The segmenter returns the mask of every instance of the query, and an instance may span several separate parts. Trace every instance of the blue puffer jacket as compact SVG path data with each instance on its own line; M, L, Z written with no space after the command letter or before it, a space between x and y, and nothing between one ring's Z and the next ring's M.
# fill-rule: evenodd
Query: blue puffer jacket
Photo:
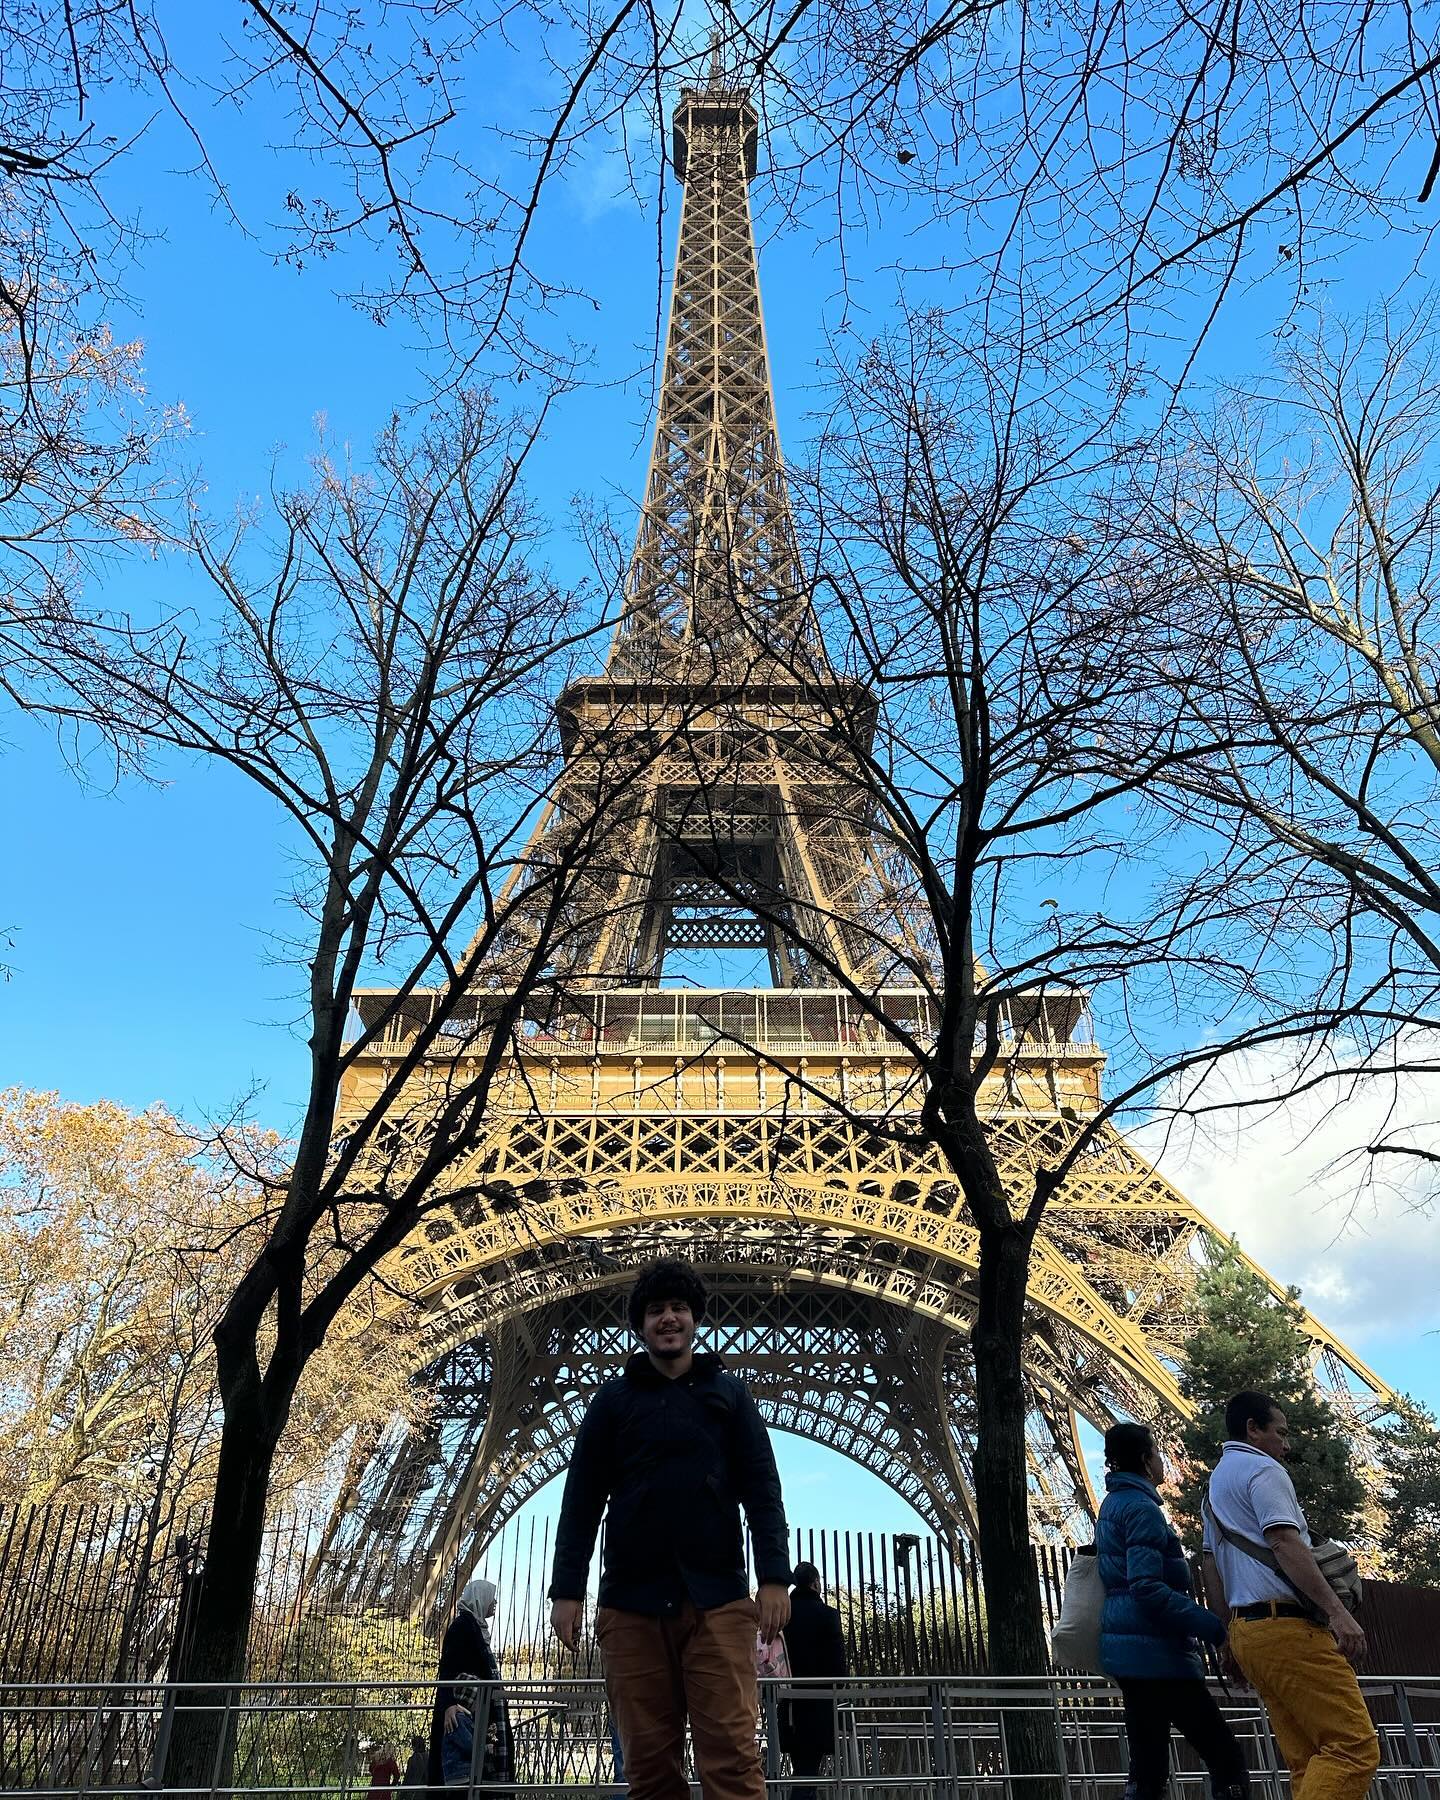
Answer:
M1105 1593L1101 1630L1101 1663L1111 1677L1172 1679L1201 1678L1204 1670L1195 1640L1218 1644L1226 1637L1224 1621L1191 1599L1189 1570L1178 1538L1168 1525L1153 1484L1139 1474L1110 1472L1106 1478L1107 1495L1097 1516L1096 1545L1100 1574Z

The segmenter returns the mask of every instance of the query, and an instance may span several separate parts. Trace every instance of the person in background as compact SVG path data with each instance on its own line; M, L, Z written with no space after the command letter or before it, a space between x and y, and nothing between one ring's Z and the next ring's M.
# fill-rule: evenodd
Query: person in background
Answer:
M1289 1451L1286 1415L1268 1395L1247 1391L1234 1395L1225 1408L1226 1443L1210 1481L1204 1541L1205 1582L1212 1605L1230 1610L1229 1648L1239 1669L1264 1702L1276 1740L1289 1767L1294 1800L1363 1800L1381 1758L1377 1735L1351 1665L1365 1655L1366 1636L1319 1569L1311 1550L1307 1523L1285 1464Z
M494 1583L480 1577L467 1583L442 1643L429 1746L429 1786L468 1786L473 1772L475 1782L489 1788L502 1787L514 1781L513 1743L505 1694L500 1679L500 1669L489 1639L489 1623L496 1611L497 1595ZM485 1726L485 1741L480 1756L475 1753L474 1733L477 1710Z
M425 1790L429 1784L428 1764L429 1760L427 1743L423 1736L417 1734L412 1736L410 1753L400 1783L402 1791L417 1792Z
M789 1616L789 1557L779 1477L766 1429L747 1388L712 1354L695 1354L692 1341L706 1306L705 1287L691 1266L671 1260L644 1269L628 1298L628 1318L643 1347L593 1398L580 1428L563 1493L550 1591L552 1628L567 1648L577 1646L589 1565L602 1513L609 1512L595 1630L632 1800L690 1800L684 1753L688 1717L704 1800L767 1800L758 1747L757 1636L772 1644ZM741 1507L749 1517L759 1589L751 1600L741 1525Z
M792 1674L796 1677L842 1679L847 1673L847 1661L841 1613L822 1598L820 1571L812 1563L801 1562L794 1569L790 1618L784 1634ZM834 1700L823 1696L795 1698L781 1702L778 1719L780 1746L790 1757L792 1773L800 1779L817 1777L825 1759L836 1751L836 1712ZM816 1787L796 1784L790 1788L790 1800L816 1800Z
M391 1744L385 1743L373 1747L369 1759L369 1792L373 1794L390 1790L398 1785L401 1778L397 1749Z
M1169 1748L1172 1726L1187 1739L1208 1769L1215 1800L1244 1800L1250 1780L1242 1751L1205 1682L1199 1643L1222 1645L1227 1634L1223 1619L1194 1601L1186 1556L1161 1507L1157 1488L1164 1479L1164 1464L1149 1428L1132 1422L1113 1425L1105 1435L1106 1495L1098 1516L1095 1542L1100 1576L1105 1592L1101 1626L1101 1664L1121 1689L1130 1758L1124 1800L1159 1800L1169 1783Z

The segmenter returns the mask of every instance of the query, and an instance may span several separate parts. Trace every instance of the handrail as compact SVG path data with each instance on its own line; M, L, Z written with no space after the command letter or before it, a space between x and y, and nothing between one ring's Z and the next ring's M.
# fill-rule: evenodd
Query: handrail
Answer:
M513 1047L520 1055L605 1057L674 1052L697 1054L792 1054L910 1059L913 1052L894 1038L882 1035L813 1036L789 1032L742 1033L719 1029L667 1033L646 1030L619 1035L609 1031L541 1032L517 1035ZM1093 1060L1106 1054L1095 1040L1026 1039L1002 1040L998 1057L1003 1065L1029 1061ZM483 1032L441 1034L426 1052L429 1057L447 1061L486 1041ZM416 1032L388 1034L366 1052L378 1056L399 1054L415 1037ZM918 1035L923 1046L930 1034Z
M0 1790L76 1800L100 1794L351 1796L366 1787L366 1750L429 1732L435 1681L270 1679L233 1682L0 1682ZM762 1754L771 1800L789 1800L797 1777L786 1767L779 1709L789 1697L833 1702L832 1758L825 1773L802 1782L832 1800L862 1800L881 1792L902 1800L1014 1800L1061 1785L1066 1800L1118 1800L1125 1776L1122 1703L1118 1691L1102 1678L931 1675L766 1680L760 1684ZM482 1782L473 1769L468 1794L564 1793L571 1800L615 1800L618 1793L603 1680L578 1675L477 1685L475 1742L485 1743L487 1719L502 1687L512 1729L515 1763L507 1778ZM1382 1754L1371 1800L1440 1800L1440 1676L1362 1677L1360 1681L1379 1732ZM1256 1697L1220 1695L1249 1761L1256 1800L1285 1800L1283 1765ZM1173 1779L1185 1800L1201 1800L1203 1774L1182 1749ZM1040 1747L1045 1767L1012 1765L1016 1745Z

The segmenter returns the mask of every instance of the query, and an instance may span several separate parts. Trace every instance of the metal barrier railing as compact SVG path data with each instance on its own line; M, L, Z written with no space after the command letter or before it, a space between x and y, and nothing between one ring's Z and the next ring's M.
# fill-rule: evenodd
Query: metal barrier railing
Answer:
M228 1685L13 1683L0 1688L0 1792L73 1797L151 1793L354 1796L370 1792L370 1764L377 1745L396 1745L402 1766L412 1737L429 1737L434 1694L432 1682L271 1682ZM772 1800L870 1800L1027 1800L1118 1800L1127 1764L1120 1696L1100 1679L898 1678L761 1683L760 1745ZM615 1799L623 1793L602 1681L575 1679L506 1683L503 1692L515 1750L512 1779L485 1781L477 1757L467 1791L512 1800L518 1794ZM1440 1800L1440 1678L1361 1679L1380 1736L1381 1762L1371 1800ZM1289 1780L1255 1696L1221 1694L1253 1772L1256 1800L1284 1800ZM795 1697L833 1705L833 1744L819 1775L795 1774L785 1752L781 1710ZM1180 1800L1201 1800L1206 1778L1185 1744L1175 1741L1173 1781ZM494 1695L482 1688L475 1693L474 1740L483 1746Z

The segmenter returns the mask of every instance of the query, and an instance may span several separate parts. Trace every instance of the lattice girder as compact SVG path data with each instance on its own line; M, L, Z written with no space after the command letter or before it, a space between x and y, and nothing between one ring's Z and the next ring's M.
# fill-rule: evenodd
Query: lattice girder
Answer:
M756 1285L747 1272L731 1264L714 1272L714 1315L705 1338L749 1384L771 1428L824 1444L885 1480L936 1530L953 1539L974 1531L966 1471L972 1446L973 1402L967 1361L954 1333L860 1293L792 1280L786 1287ZM603 1284L564 1304L547 1303L491 1331L487 1356L471 1358L473 1391L458 1390L448 1358L425 1375L433 1393L427 1441L437 1421L459 1423L429 1506L416 1508L403 1546L391 1535L389 1563L424 1563L426 1604L454 1588L503 1524L565 1467L586 1402L597 1383L620 1368L633 1346L623 1315L625 1274L612 1272ZM329 1563L329 1586L369 1598L366 1555L380 1535L361 1494ZM409 1452L402 1438L372 1473L372 1490L384 1491Z
M701 684L627 688L609 678L576 681L560 700L567 719L567 758L553 802L521 859L516 878L534 882L537 896L534 919L518 918L486 971L501 976L534 938L546 900L545 880L585 829L595 836L589 866L571 884L553 960L576 978L651 979L660 973L672 911L687 899L734 918L749 909L748 926L769 952L772 977L780 986L832 980L797 949L799 938L823 944L834 966L860 982L881 986L912 977L930 953L906 910L914 887L878 855L866 808L857 805L853 755L835 721L858 710L851 687L828 676L805 685L768 686L762 699ZM674 869L705 871L707 893L686 895Z
M620 1235L649 1220L724 1217L760 1224L802 1218L816 1228L925 1253L968 1277L976 1246L956 1179L933 1149L913 1156L882 1134L908 1098L890 1079L891 1059L860 1055L803 1059L807 1083L855 1103L869 1090L892 1103L870 1131L862 1118L830 1111L803 1094L796 1110L776 1071L736 1047L681 1058L568 1053L546 1057L513 1090L548 1110L500 1114L488 1139L449 1175L455 1185L507 1181L526 1197L520 1210L428 1225L401 1255L398 1293L426 1297L547 1239ZM1196 1246L1215 1235L1210 1226L1118 1133L1102 1132L1051 1206L1037 1247L1032 1299L1129 1371L1128 1385L1182 1407L1168 1362L1183 1335ZM996 1109L989 1125L998 1161L1023 1204L1036 1161L1062 1150L1077 1126L1033 1106L1050 1089L1076 1110L1094 1104L1097 1056L1003 1083L1004 1093L1028 1092L1032 1107ZM1316 1344L1338 1356L1364 1389L1382 1397L1384 1387L1317 1322L1306 1322ZM413 1115L417 1157L433 1095L420 1097ZM568 1110L582 1093L593 1110Z
M756 115L743 94L716 88L684 92L676 116L676 167L684 183L673 292L654 445L628 587L629 614L611 657L612 673L655 674L699 644L757 678L772 652L786 668L804 646L814 667L822 657L805 595L775 419L748 196L757 132Z
M767 1182L740 1184L689 1177L658 1187L651 1181L589 1189L582 1195L524 1204L522 1221L515 1213L465 1226L406 1264L404 1296L388 1303L396 1309L408 1302L447 1304L466 1279L490 1263L510 1261L521 1248L586 1236L597 1240L603 1250L635 1242L636 1234L658 1224L724 1218L737 1230L783 1220L815 1228L815 1244L850 1235L867 1245L887 1244L936 1258L949 1272L929 1285L948 1302L977 1268L977 1235L963 1220L942 1218L848 1186L795 1184L782 1190ZM1036 1247L1031 1284L1032 1302L1079 1328L1095 1346L1175 1407L1183 1406L1173 1375L1153 1356L1143 1334L1105 1304L1087 1281L1043 1239ZM904 1284L908 1303L928 1312L921 1294L898 1270L890 1275L889 1292ZM933 1316L951 1316L948 1303Z
M910 1411L926 1423L901 1446L886 1440L838 1400L767 1392L777 1425L818 1436L879 1474L941 1530L964 1529L971 1519L965 1472L973 1449L965 1345L973 1313L974 1244L952 1176L932 1157L910 1164L898 1146L867 1135L863 1122L817 1112L778 1121L754 1114L516 1114L502 1123L476 1164L530 1192L513 1210L438 1212L387 1269L397 1316L413 1317L417 1365L481 1340L515 1344L516 1324L598 1305L610 1308L631 1267L656 1255L683 1255L741 1292L844 1294L922 1333L944 1370ZM1036 1535L1075 1536L1090 1496L1073 1431L1077 1414L1101 1428L1117 1415L1150 1419L1164 1437L1183 1406L1171 1363L1196 1271L1195 1248L1213 1229L1117 1135L1086 1163L1083 1178L1056 1199L1037 1247L1025 1367L1032 1389L1032 1482ZM514 1380L444 1478L452 1503L437 1532L432 1574L441 1580L447 1556L463 1558L563 1465L584 1401L577 1388L555 1393L535 1410L536 1353L513 1359ZM1378 1408L1385 1394L1358 1362L1312 1321L1317 1358L1330 1358ZM1023 1171L1033 1159L1030 1119L997 1119L996 1144L1012 1146ZM938 1444L947 1445L941 1475L923 1473ZM518 1432L516 1407L529 1401L532 1422ZM456 1170L462 1184L479 1171Z
M747 190L759 150L755 110L719 78L681 97L675 161L685 187L656 435L622 619L604 676L574 681L557 702L565 766L508 891L518 908L507 937L457 1004L458 1027L404 1090L355 1175L355 1198L422 1166L435 1107L477 1071L488 1006L536 942L556 871L577 856L552 954L553 988L535 1000L492 1089L482 1139L434 1195L435 1211L385 1268L390 1317L407 1325L417 1373L469 1362L469 1374L419 1437L388 1437L354 1484L351 1536L408 1530L423 1511L432 1570L469 1552L563 1463L587 1390L616 1356L615 1297L630 1268L654 1255L683 1255L710 1271L743 1320L788 1302L813 1319L824 1358L847 1355L838 1308L860 1308L870 1334L868 1373L831 1361L824 1383L784 1378L755 1346L740 1346L777 1424L815 1434L879 1473L944 1530L965 1526L974 1424L968 1353L977 1246L955 1177L935 1152L900 1145L922 1102L916 1068L897 1043L846 1009L846 980L917 1036L933 1030L934 959L913 875L886 847L854 765L875 725L874 698L828 668L805 586L780 458ZM1035 1531L1065 1536L1091 1500L1074 1424L1133 1415L1167 1431L1186 1406L1175 1376L1199 1256L1218 1239L1210 1224L1112 1128L1081 1156L1048 1211L1034 1249L1025 1363ZM992 1149L1018 1206L1101 1104L1102 1050L1076 1035L1086 996L1061 994L1013 1032L983 1094ZM668 1028L655 1005L668 949L765 949L774 989L705 992ZM1357 1423L1386 1408L1393 1396L1333 1335L1307 1316L1318 1376ZM374 1103L430 997L415 994L391 1034L347 1070L336 1130ZM551 1351L568 1318L580 1334L563 1377Z

